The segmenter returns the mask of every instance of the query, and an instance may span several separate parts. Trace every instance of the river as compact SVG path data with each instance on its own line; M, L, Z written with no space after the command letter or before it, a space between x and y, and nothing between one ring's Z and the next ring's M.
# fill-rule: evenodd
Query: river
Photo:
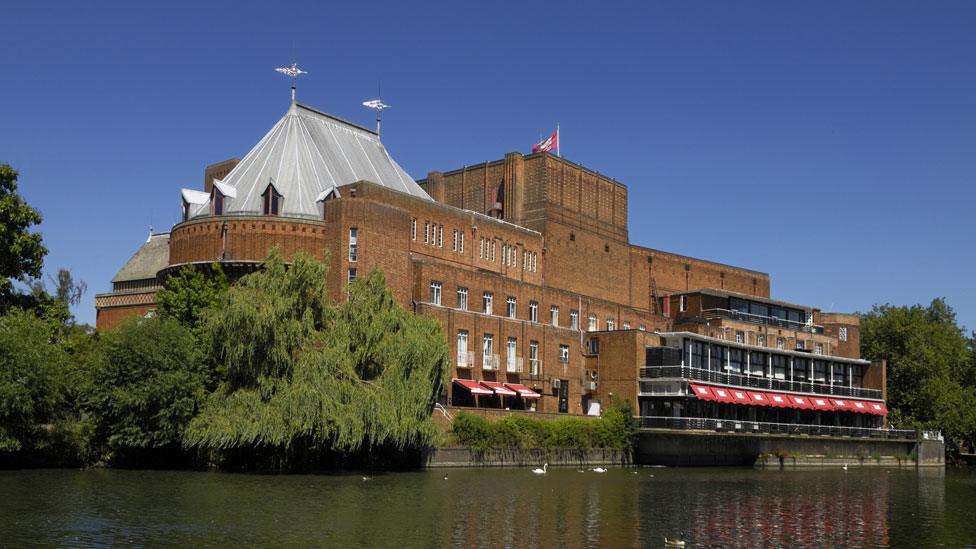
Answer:
M690 547L805 546L919 547L976 545L976 473L965 471L853 468L846 470L679 469L665 468L613 469L603 474L571 468L550 469L546 475L534 475L527 469L464 469L377 473L364 480L363 474L269 475L113 470L48 470L0 471L0 546L34 545L89 546L119 545L204 547L209 546L452 547L662 547L664 536L684 538Z

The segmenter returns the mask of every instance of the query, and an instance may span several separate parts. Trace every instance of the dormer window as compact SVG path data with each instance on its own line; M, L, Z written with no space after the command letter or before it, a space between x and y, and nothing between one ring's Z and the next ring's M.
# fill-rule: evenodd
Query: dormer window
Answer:
M212 211L213 215L222 215L224 207L224 195L214 186L212 193L211 201L212 203Z
M280 215L280 210L283 199L283 197L275 188L273 184L269 184L266 190L262 195L263 201L263 211L264 215Z
M184 199L182 202L183 217L182 219L183 221L187 221L189 219L190 205L188 201Z

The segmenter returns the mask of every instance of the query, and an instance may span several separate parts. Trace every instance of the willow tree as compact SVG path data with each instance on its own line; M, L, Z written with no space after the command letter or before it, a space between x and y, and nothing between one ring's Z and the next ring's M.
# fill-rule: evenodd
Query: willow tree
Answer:
M448 350L439 326L433 320L408 313L397 305L378 270L350 284L346 303L330 303L326 289L326 266L299 253L288 266L277 253L271 253L262 270L247 276L228 290L209 322L216 360L225 367L226 380L210 397L200 415L191 423L184 438L186 445L222 456L247 456L258 465L305 466L326 459L373 453L386 454L406 452L431 445L436 432L429 415L447 372Z

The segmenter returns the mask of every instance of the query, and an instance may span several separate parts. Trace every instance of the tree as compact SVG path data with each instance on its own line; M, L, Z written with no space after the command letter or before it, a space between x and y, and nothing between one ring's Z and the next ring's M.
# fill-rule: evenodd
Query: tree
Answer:
M972 343L957 324L955 314L944 300L936 299L927 307L916 305L911 307L886 305L876 306L868 313L861 316L861 354L866 359L886 359L888 363L888 403L892 411L890 421L897 426L942 430L947 436L947 448L952 449L965 440L971 441L976 431L976 415L964 411L976 409L976 397L972 384L973 374Z
M158 312L161 316L172 318L192 329L197 329L202 323L205 313L208 309L217 305L222 294L228 287L228 280L219 264L212 264L207 271L194 265L183 266L178 273L167 278L162 289L157 292L156 297Z
M102 334L94 349L89 353L85 372L86 384L80 397L82 410L90 417L94 425L94 443L103 448L105 460L123 463L132 456L149 460L152 453L168 454L178 450L185 426L196 413L205 395L210 373L203 360L203 354L190 330L172 319L155 317L130 319L114 330Z
M49 276L49 277L55 288L54 298L69 307L76 306L80 303L82 297L87 290L87 284L83 281L75 282L71 272L65 268L59 268L56 276Z
M411 314L397 305L378 270L350 284L347 303L337 306L327 299L325 265L298 253L287 268L279 254L272 252L261 271L246 276L223 296L219 314L209 317L215 356L226 367L227 379L210 397L200 415L192 421L184 439L188 446L222 454L225 459L236 455L262 466L303 467L341 456L375 454L393 456L429 446L437 435L429 415L447 372L448 348L436 321Z
M34 314L15 309L0 317L0 453L32 450L42 445L47 437L45 426L53 423L60 403L64 386L61 376L65 361L65 353L57 341L51 324L38 318Z
M14 292L13 281L27 282L32 278L40 278L43 258L47 252L41 241L41 234L30 232L31 226L39 224L42 218L39 212L29 206L17 192L17 182L18 174L10 165L0 163L0 312L9 307Z

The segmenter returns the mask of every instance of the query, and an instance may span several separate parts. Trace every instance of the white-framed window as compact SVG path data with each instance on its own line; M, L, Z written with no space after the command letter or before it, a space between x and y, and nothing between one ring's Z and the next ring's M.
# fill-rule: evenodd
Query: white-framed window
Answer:
M766 345L766 336L763 334L757 334L757 345L763 347L767 346Z
M465 241L464 232L460 230L459 234L459 238L458 253L462 255L464 254L464 245Z
M685 295L680 295L679 298L679 312L686 312L688 307L688 297Z
M532 257L532 270L533 272L537 272L537 253L533 252Z
M490 251L490 261L494 262L496 257L496 243L493 239L491 242Z
M626 321L624 321L622 325L622 329L625 330L630 330L631 328L630 323Z
M574 330L579 330L579 312L576 310L570 310L570 328Z
M556 305L551 305L550 310L550 319L552 326L559 327L559 307Z
M483 356L488 357L493 354L493 334L485 333L483 337Z
M517 250L513 245L510 249L510 261L509 265L512 266L517 266Z
M466 311L468 308L468 289L465 287L457 287L457 307L459 310Z
M452 247L452 251L457 252L458 250L458 232L457 230L453 230Z
M848 339L848 328L846 327L839 327L838 332L838 337L840 341L846 342Z
M441 294L442 286L441 282L437 281L431 281L430 288L430 303L437 305L441 305Z
M438 247L443 247L443 225L439 225L438 228Z
M815 343L815 348L814 353L818 355L823 355L824 353L824 348L822 343Z
M646 331L646 325L644 324L640 324L638 328L640 332L641 331Z
M607 331L613 331L615 328L615 321L612 319L607 318L609 319L606 320L606 325Z
M741 344L745 342L745 333L742 331L736 331L735 334L735 339L736 343L740 343Z
M507 337L506 358L506 367L507 371L512 372L517 371L517 338L513 337Z
M350 282L354 281L357 277L357 269L355 268L349 268L348 270L347 277L347 281Z
M479 257L480 259L484 259L485 255L485 240L482 236L479 241Z
M541 362L539 359L539 343L536 341L529 341L529 373L532 375L541 375Z
M560 362L565 364L569 362L569 346L564 344L559 344L559 358Z
M529 320L532 322L538 322L538 303L535 301L530 301L529 308Z
M527 250L523 249L522 252L522 264L521 266L523 271L526 270L527 264Z
M796 342L796 349L799 350L804 350L805 348L805 341L803 340L797 339Z
M493 315L493 293L489 291L485 291L483 294L483 306L482 310L484 314L489 315Z
M411 222L411 240L416 241L417 235L417 219L412 217Z
M468 340L469 334L467 330L458 330L457 337L457 363L460 365L465 365L470 366L468 359Z
M598 331L598 320L596 315L591 313L588 317L588 331Z
M358 257L358 228L353 227L349 229L349 247L348 252L349 262L356 262Z
M508 296L506 302L506 316L509 318L516 318L516 298L513 296Z
M503 265L507 265L508 253L508 246L507 244L503 244L502 249L502 253L501 264Z
M424 229L424 243L426 244L430 244L430 223L426 221L425 220Z

